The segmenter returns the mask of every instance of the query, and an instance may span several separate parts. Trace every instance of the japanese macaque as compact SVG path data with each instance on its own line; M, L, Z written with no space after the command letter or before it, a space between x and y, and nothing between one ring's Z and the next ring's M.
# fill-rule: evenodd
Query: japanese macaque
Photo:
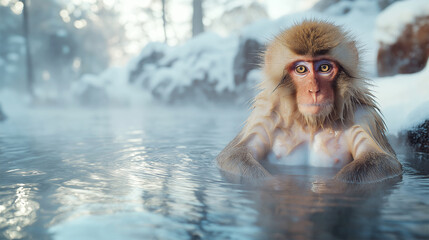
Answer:
M361 74L359 57L356 43L342 28L328 22L313 20L308 20L295 25L279 34L266 48L262 67L264 78L260 85L260 93L255 97L251 113L242 130L225 148L216 158L220 169L230 174L253 178L267 177L271 175L262 164L266 161L294 165L304 165L324 167L336 167L341 170L335 175L335 179L346 182L376 182L402 174L402 167L385 136L385 125L369 87L369 82Z

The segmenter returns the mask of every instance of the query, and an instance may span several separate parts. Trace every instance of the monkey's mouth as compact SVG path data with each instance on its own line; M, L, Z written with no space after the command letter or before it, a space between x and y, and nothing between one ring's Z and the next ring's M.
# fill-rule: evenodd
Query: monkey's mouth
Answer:
M299 110L302 114L307 115L326 115L330 113L333 107L333 103L331 102L326 102L324 103L308 103L298 104Z
M332 103L330 102L326 102L328 103L319 103L303 104L298 104L305 107L322 107L332 105Z

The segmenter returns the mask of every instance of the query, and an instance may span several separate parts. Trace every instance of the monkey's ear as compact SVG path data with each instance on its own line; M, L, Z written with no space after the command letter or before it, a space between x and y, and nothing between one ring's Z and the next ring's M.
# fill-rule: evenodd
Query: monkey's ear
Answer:
M356 77L358 76L359 62L359 56L357 47L355 41L344 41L338 45L332 49L331 48L330 54L333 58L337 60L342 66L352 77Z

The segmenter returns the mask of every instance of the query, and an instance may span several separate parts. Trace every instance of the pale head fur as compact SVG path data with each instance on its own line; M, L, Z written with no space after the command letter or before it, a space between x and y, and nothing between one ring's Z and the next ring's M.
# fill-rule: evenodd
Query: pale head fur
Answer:
M264 55L264 61L262 67L264 78L260 86L260 92L254 99L252 114L247 121L242 133L242 142L254 134L253 129L257 126L263 127L268 133L272 133L276 128L287 129L296 124L310 132L325 128L336 128L343 129L354 124L354 114L359 107L369 108L373 120L368 127L370 134L382 148L390 152L391 148L385 137L385 125L380 115L373 95L369 89L368 80L362 76L361 64L356 43L349 34L340 27L329 22L316 20L306 20L287 29L278 35L269 43ZM298 111L296 105L294 85L285 72L285 66L303 57L316 57L320 55L325 55L338 63L341 69L335 82L335 101L332 111L319 117L313 117L305 116ZM268 140L272 145L272 135ZM271 124L266 124L268 119Z

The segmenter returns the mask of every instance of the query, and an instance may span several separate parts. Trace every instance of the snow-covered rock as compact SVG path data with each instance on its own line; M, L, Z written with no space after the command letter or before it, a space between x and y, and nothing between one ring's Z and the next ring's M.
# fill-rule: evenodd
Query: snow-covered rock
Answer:
M233 64L234 55L237 51L238 42L236 38L223 38L213 33L204 33L189 41L182 46L174 47L169 47L165 45L155 44L148 45L143 51L140 58L132 69L129 82L141 85L144 89L149 91L154 98L161 101L171 103L187 101L195 102L195 100L204 101L232 100L232 92L234 91Z
M378 53L377 62L378 74L381 76L387 76L394 75L398 73L413 73L422 70L426 65L427 60L429 56L429 38L427 37L429 33L429 3L425 0L414 0L410 1L400 1L393 4L386 8L378 17L376 22L377 30L376 38L380 45Z
M389 133L394 141L394 145L402 146L406 144L410 146L417 151L429 153L429 139L428 135L429 119L429 65L424 70L420 72L412 74L401 74L390 77L377 78L374 82L375 95L378 99L378 103L380 104L380 108L385 118Z
M147 93L143 92L133 84L128 83L129 70L126 68L114 67L116 68L110 68L98 75L93 75L89 74L85 75L78 81L73 83L71 87L71 97L78 105L88 107L124 106L128 106L137 104L148 101Z
M378 15L376 23L377 29L376 35L376 39L380 42L386 44L392 44L396 42L399 37L401 37L404 30L409 24L413 24L417 18L425 17L428 16L429 10L429 5L427 0L410 0L406 1L399 1L394 3L388 7Z

